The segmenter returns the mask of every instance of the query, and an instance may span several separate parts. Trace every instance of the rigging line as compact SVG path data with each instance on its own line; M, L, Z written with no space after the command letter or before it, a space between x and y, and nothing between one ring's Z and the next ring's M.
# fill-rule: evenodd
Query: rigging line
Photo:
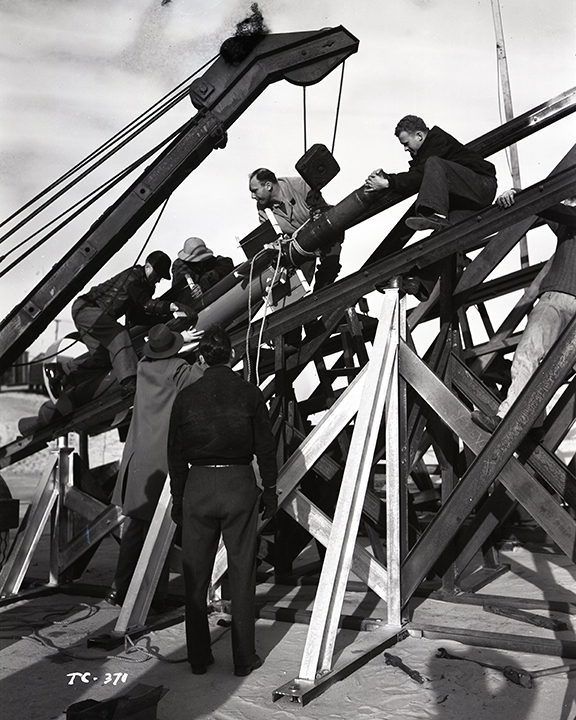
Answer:
M247 376L247 381L250 382L251 374L251 363L249 351L249 343L251 327L252 313L252 285L254 264L257 256L254 256L250 263L248 294L248 323L245 344L245 354L248 367Z
M335 119L334 128L333 138L331 151L332 155L334 153L336 137L340 108L343 87L344 73L346 61L344 60L342 64L342 68L339 89L337 104Z
M149 234L132 265L132 269L136 266L151 238L167 206L170 197L165 199L165 200ZM75 340L66 347L48 356L48 355L43 356L40 360L33 360L26 363L14 363L14 366L23 366L44 363L48 360L61 354L69 349L81 341L79 339ZM104 310L106 313L107 308L111 305L120 291L121 287L117 287L114 294L107 304ZM104 391L95 394L93 399L97 399Z
M167 206L170 196L168 196L164 201L160 211L152 227L148 236L134 262L133 267L137 264L145 249L150 241L163 214Z
M81 204L85 203L80 209L42 238L31 248L27 251L26 255L21 256L5 269L0 272L0 279L22 261L32 252L36 250L56 233L64 227L105 194L115 185L126 177L161 148L163 144L171 141L180 132L182 127L168 138L144 155L139 159L87 195L58 216L47 223L37 231L14 247L4 255L0 257L0 262L4 260L13 252L20 248L41 232L49 227Z
M303 86L303 130L304 150L305 154L307 150L307 120L306 97L306 86Z
M171 102L169 109L179 102L187 94L188 90L179 90L180 87L190 82L197 74L203 70L219 56L215 55L186 79L169 92L162 98L136 118L114 136L108 140L95 150L79 163L26 203L11 215L0 223L0 228L20 214L27 208L41 198L82 167L100 152L101 152L114 142L117 137L120 137L128 132L132 125L137 123L155 108L177 91L181 96Z
M157 113L145 124L128 136L123 142L119 143L120 134L117 135L118 141L115 148L113 147L112 142L107 143L108 146L113 148L109 153L96 162L95 162L84 172L73 180L61 190L33 211L3 236L0 240L1 243L21 228L34 217L45 209L69 189L78 183L96 168L127 144L135 137L170 108L165 110ZM9 219L13 218L34 202L63 182L64 180L78 172L82 167L88 165L88 161L92 156L89 156L83 163L79 164L65 175L57 182L52 184L49 188L31 201L20 210L3 223L0 223L0 227L4 225ZM100 150L106 148L106 144L100 147ZM170 107L173 107L175 103L172 103ZM93 157L97 157L94 152Z
M258 346L255 364L256 381L256 385L260 386L260 380L259 369L260 357L262 346L262 340L267 312L270 305L270 301L274 284L275 283L279 272L282 255L282 250L279 245L278 251L278 255L273 276L269 286L263 313L258 340Z
M35 365L42 364L47 360L54 358L63 353L67 351L79 342L79 340L73 340L70 344L63 348L49 355L44 355L38 358L27 361L29 362L12 363L11 366L14 367L18 367L31 366Z
M55 195L34 211L0 238L0 244L10 237L34 217L51 204L68 190L78 183L97 167L107 160L119 150L131 141L136 135L161 116L158 114L155 118L151 119L141 130L126 139L114 149L104 156L95 164L72 181ZM157 146L158 148L172 139L180 132L181 132L189 121L186 122L167 139Z

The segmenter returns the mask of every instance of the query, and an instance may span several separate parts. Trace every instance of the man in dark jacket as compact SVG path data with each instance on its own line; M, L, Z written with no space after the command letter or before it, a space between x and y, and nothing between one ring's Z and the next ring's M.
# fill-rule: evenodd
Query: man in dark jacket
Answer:
M401 119L395 129L395 134L404 148L412 157L409 171L395 174L380 169L376 170L367 178L365 186L367 191L389 190L408 196L418 191L416 203L417 216L406 219L406 224L413 230L442 229L450 224L449 214L455 211L474 211L489 206L495 197L497 185L495 167L478 153L469 149L436 125L429 129L420 117L409 115Z
M229 274L233 272L234 266L232 259L224 256L215 256L212 250L206 246L205 242L200 237L190 237L185 241L183 249L178 253L178 257L172 265L172 287L176 289L178 299L187 305L191 305L195 300Z
M148 255L144 265L135 265L119 273L110 279L94 287L76 299L72 307L72 316L81 338L90 353L90 368L112 367L124 393L129 394L134 391L138 358L126 326L118 322L121 316L147 318L150 325L165 320L173 312L181 311L190 315L191 325L194 321L193 312L181 303L153 299L155 287L161 278L170 279L170 258L163 251L154 251ZM69 375L81 368L71 362L67 367Z
M188 659L194 674L204 674L213 662L207 613L207 596L219 540L222 533L228 556L228 574L232 608L232 647L235 676L245 676L263 664L255 650L255 588L257 521L260 494L251 464L256 455L263 487L262 498L263 518L272 517L277 507L276 485L277 471L275 442L266 405L260 390L231 370L232 355L230 337L218 327L206 331L197 349L200 364L205 366L204 376L178 394L172 409L168 445L168 459L173 501L173 520L182 525L184 578L186 599L186 632Z

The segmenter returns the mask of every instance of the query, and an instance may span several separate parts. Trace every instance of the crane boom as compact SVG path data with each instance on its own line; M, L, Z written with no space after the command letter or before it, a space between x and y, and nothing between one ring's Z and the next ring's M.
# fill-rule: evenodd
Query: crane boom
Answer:
M284 79L299 86L317 83L358 49L359 41L342 26L310 32L266 35L244 61L236 65L228 64L221 55L191 86L191 99L198 112L169 146L92 226L80 240L53 267L36 287L0 322L0 373L4 372L90 280L182 182L215 148L223 146L228 128L271 83Z

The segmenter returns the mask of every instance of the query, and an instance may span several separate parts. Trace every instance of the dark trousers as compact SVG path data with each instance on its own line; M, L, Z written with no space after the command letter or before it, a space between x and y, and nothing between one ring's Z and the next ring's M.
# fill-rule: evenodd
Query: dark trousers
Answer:
M143 519L128 516L124 521L119 556L112 586L118 593L118 601L121 605L124 600L145 541L151 522ZM155 600L165 600L168 594L169 574L169 558L168 556L160 575L155 595Z
M423 207L445 216L455 210L478 210L490 205L495 197L497 186L497 182L495 178L479 174L464 166L438 157L430 157L425 163L424 174L416 202L417 212Z
M112 366L119 383L128 377L136 375L138 358L133 346L130 336L126 328L98 307L89 304L81 298L77 298L72 307L72 317L84 343L87 347L91 356L90 368L99 367L106 368ZM74 361L70 361L67 369L70 374L80 368L74 366Z
M255 658L255 586L257 525L259 492L251 466L208 467L197 466L190 469L183 499L183 564L186 600L186 635L189 664L206 664L210 655L210 636L207 612L207 595L220 536L222 534L228 557L228 575L232 609L232 652L235 666L249 665Z

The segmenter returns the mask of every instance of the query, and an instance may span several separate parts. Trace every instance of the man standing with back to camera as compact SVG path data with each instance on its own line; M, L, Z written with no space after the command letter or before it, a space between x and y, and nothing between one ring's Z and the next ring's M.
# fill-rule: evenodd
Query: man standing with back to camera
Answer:
M188 660L194 674L204 674L213 662L207 613L207 595L220 536L222 534L228 557L228 574L232 608L232 647L235 676L246 676L263 664L255 649L255 588L257 527L259 498L264 520L272 517L277 507L276 482L277 476L276 449L267 408L261 391L232 370L233 355L229 335L218 326L207 330L198 346L198 359L205 375L177 395L171 414L168 448L174 522L182 525L183 557L186 604L186 633ZM264 488L261 495L251 465L255 454Z

